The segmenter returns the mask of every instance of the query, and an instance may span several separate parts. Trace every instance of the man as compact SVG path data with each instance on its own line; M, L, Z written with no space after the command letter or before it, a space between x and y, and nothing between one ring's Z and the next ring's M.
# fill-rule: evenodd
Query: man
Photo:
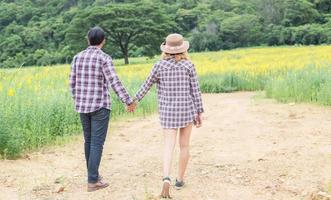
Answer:
M127 111L131 112L136 108L136 103L132 100L122 84L114 70L114 66L112 62L112 58L101 50L105 43L105 32L99 27L94 27L88 31L88 48L76 55L73 59L71 67L70 80L70 89L74 100L76 112L80 113L80 117L84 133L85 147L85 153L88 175L88 183L87 190L90 192L107 187L110 184L103 182L98 170L102 154L104 142L106 137L111 109L111 103L109 95L109 86L111 86L121 101L127 105Z

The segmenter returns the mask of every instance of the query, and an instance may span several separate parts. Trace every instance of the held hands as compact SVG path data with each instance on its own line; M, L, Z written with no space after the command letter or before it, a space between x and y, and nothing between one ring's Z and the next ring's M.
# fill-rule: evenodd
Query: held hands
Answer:
M134 112L137 106L137 103L135 99L131 104L126 107L126 111L129 112Z
M202 117L200 112L196 117L195 120L196 124L195 122L196 128L200 128L202 125Z

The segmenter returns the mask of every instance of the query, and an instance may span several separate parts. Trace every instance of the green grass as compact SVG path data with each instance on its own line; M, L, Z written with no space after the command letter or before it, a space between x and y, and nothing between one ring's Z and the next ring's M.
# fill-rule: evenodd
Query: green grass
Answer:
M270 77L265 88L267 97L276 99L281 102L299 102L318 103L316 104L331 106L331 65L324 68L317 68L313 66L308 66L300 70L292 70L276 78Z
M265 48L240 49L232 51L221 52L220 57L217 52L205 53L196 53L191 56L195 63L201 66L198 71L205 72L200 74L199 79L202 92L207 93L220 93L238 91L261 91L265 90L267 97L276 99L281 102L309 102L327 106L331 106L331 62L327 62L327 57L323 56L323 64L315 65L319 58L317 52L310 59L309 52L317 51L319 47L291 48ZM33 67L21 69L14 69L0 70L0 158L18 158L23 152L36 150L48 145L60 143L73 135L82 132L78 114L74 112L73 102L69 93L68 82L69 65L64 66L42 67ZM130 94L134 95L147 75L152 65L157 58L152 59L140 58L132 58L130 66L123 66L122 60L115 60L120 77ZM156 92L154 87L139 105L134 115L125 112L125 107L112 92L112 121L135 116L145 116L157 111ZM258 67L251 71L250 66L259 65L263 66L269 63L270 53L264 53L268 50L273 53L277 52L282 59L287 58L288 62L292 62L292 57L287 55L293 51L293 56L300 58L305 54L307 65L295 69L289 68L283 64L273 69L268 68L261 72ZM14 90L13 95L9 95L10 88ZM286 58L280 53L286 50ZM232 64L236 65L236 70L232 70ZM269 66L273 66L274 59ZM219 71L223 67L228 69ZM227 66L222 66L225 62Z
M200 77L200 86L203 93L224 93L238 91L259 91L266 90L266 97L275 99L281 102L302 102L313 103L326 106L331 106L331 64L330 64L322 68L318 68L310 65L301 69L291 70L284 72L281 71L270 74L266 74L262 76L253 76L242 73L237 73L207 74Z
M268 79L268 76L248 76L247 74L243 73L235 73L227 72L229 73L215 74L209 74L203 75L199 77L200 83L201 91L205 93L225 93L237 91L252 91L263 90L266 83Z
M20 156L23 151L29 151L41 148L43 146L57 143L61 139L81 132L81 128L79 116L74 110L73 102L69 93L67 86L62 83L66 82L63 77L58 77L54 81L54 77L46 77L41 79L41 84L49 87L43 87L37 92L30 88L22 86L20 89L16 89L14 98L9 96L5 93L0 94L1 103L0 108L0 154L2 158L16 158ZM144 116L154 112L157 108L156 101L156 94L154 88L140 104L134 116ZM115 95L111 92L112 100L112 121L122 118L131 117L134 115L125 111L125 107ZM129 92L132 96L137 91L141 81L123 79L124 84L129 90Z

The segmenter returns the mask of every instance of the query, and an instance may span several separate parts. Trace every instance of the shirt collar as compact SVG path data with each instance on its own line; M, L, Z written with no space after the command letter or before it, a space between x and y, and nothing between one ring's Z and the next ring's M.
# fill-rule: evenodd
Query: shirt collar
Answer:
M98 47L94 46L88 46L88 49L100 49Z

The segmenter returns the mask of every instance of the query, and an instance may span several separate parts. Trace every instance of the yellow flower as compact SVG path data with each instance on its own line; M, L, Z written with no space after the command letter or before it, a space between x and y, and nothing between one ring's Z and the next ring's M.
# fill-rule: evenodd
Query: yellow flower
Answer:
M14 89L10 88L12 89L9 89L8 94L8 96L13 97L15 93Z
M30 85L31 85L32 81L31 78L28 78L27 80L27 84Z

